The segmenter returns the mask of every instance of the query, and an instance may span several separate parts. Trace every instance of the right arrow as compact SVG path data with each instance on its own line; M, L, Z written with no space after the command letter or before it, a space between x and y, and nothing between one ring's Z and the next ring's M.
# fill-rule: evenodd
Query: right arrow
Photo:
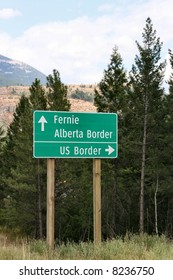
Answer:
M41 123L41 131L44 131L44 124L47 123L47 122L44 116L42 116L38 122L39 123Z
M107 154L109 155L115 151L114 147L113 149L109 144L107 149L104 150L109 153Z

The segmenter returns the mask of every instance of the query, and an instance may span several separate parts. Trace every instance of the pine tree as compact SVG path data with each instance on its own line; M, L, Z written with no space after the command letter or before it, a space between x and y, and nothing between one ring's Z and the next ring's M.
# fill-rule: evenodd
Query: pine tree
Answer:
M41 160L34 159L32 150L33 142L33 110L40 109L46 109L47 101L45 95L45 91L42 87L39 80L36 79L30 88L30 97L22 96L14 114L14 118L8 129L6 142L3 155L3 168L4 180L6 187L6 195L4 213L4 218L7 225L20 228L21 231L25 233L34 235L36 237L43 237L43 223L41 199L42 189L45 189L46 180L45 163Z
M108 66L107 70L104 71L104 76L98 86L100 88L97 90L95 90L95 94L94 103L97 108L98 113L99 112L110 112L108 113L115 112L121 112L122 114L122 108L124 108L126 101L126 86L127 82L126 73L123 66L123 62L121 56L118 51L117 47L115 47L111 56L110 64Z
M35 216L34 209L35 211L35 195L33 175L35 171L32 156L32 111L27 97L22 96L14 114L14 118L8 129L7 134L7 138L3 158L4 163L3 166L4 181L6 186L6 194L4 214L5 218L5 222L7 226L9 226L21 228L22 231L26 230L28 234L32 228L33 231L33 216Z
M124 163L124 152L126 143L125 128L126 117L128 106L128 86L126 72L123 66L123 61L117 47L116 46L113 50L109 63L106 70L104 70L104 74L102 79L98 86L98 90L95 90L95 94L94 103L96 106L98 112L114 113L118 113L118 140L119 144L118 153L118 159L112 160L102 160L102 180L103 190L102 194L103 216L103 229L104 227L103 235L106 237L114 237L118 233L125 232L125 220L127 219L126 210L125 210L127 203L124 204L124 197L125 197L121 182L121 175Z
M2 180L2 173L3 159L2 161L3 148L5 140L5 132L2 126L0 126L0 204L2 205L3 202L2 202L4 195L4 190Z
M47 103L46 94L45 90L38 79L35 79L35 80L29 89L30 93L29 99L33 110L46 110L47 108Z
M60 75L58 71L54 69L52 75L48 75L47 79L48 97L49 110L62 111L69 111L70 107L70 104L67 98L67 86L66 86L61 82Z
M169 100L171 96L172 98L173 92L173 72L172 72L170 76L170 78L168 82L169 86ZM169 50L170 62L171 67L172 71L173 71L173 54L171 50Z
M173 151L173 132L172 134L173 128L173 109L172 111L173 105L173 54L171 50L169 50L170 61L171 71L170 77L168 81L169 88L169 92L165 95L164 102L165 107L164 132L164 147L163 152L162 159L164 163L164 187L161 193L161 201L162 199L161 209L160 222L162 226L162 230L169 236L173 236L173 193L172 185L173 177L172 175L173 165L172 155Z
M165 66L165 62L160 63L160 56L162 44L159 38L156 37L156 30L153 29L153 25L150 18L147 18L146 25L142 34L143 42L143 46L136 42L138 47L139 55L136 55L135 60L135 65L133 65L131 75L131 81L132 87L131 96L131 100L133 100L132 106L134 117L135 124L138 128L138 132L142 131L141 137L139 133L139 135L142 146L141 157L141 176L140 199L140 233L144 234L144 197L145 181L146 161L146 157L149 150L149 144L152 145L154 136L154 127L159 119L157 114L158 110L162 105L163 89L161 86L163 81L163 77ZM158 143L156 139L156 133L155 135L156 147L158 147Z
M44 235L43 224L45 224L45 222L43 219L43 212L45 212L43 205L45 205L46 204L42 202L46 200L45 192L46 186L46 163L44 159L39 159L39 158L34 161L37 161L35 174L37 177L37 191L38 199L37 203L38 207L38 219L39 237L42 239ZM31 86L29 90L30 90L30 94L29 99L31 106L33 110L46 110L47 108L47 103L46 94L45 90L38 79L35 79L34 83Z

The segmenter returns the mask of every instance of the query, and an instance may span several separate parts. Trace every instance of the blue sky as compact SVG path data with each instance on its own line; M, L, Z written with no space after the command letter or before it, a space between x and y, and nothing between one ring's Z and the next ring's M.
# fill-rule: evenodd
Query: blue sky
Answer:
M103 72L110 60L110 56L115 45L116 45L123 59L124 67L129 71L137 53L135 41L141 42L141 37L147 16L151 17L154 27L157 31L157 35L163 42L162 59L168 59L168 48L173 50L173 21L172 17L173 5L173 0L67 0L0 0L0 54L18 60L25 62L41 71L47 75L51 73L54 68L60 71L61 79L64 83L97 83L102 79ZM169 77L170 69L168 64L166 75Z
M10 16L6 15L6 19L10 19L5 21L1 21L1 30L9 32L12 35L17 36L19 35L28 28L35 25L40 24L57 21L58 22L65 22L82 16L87 15L91 17L97 16L97 7L105 2L101 0L92 1L84 0L86 1L80 0L23 0L25 1L19 0L0 0L0 10L7 9L12 9L14 13ZM16 9L20 13L15 14ZM5 10L4 13L5 16Z

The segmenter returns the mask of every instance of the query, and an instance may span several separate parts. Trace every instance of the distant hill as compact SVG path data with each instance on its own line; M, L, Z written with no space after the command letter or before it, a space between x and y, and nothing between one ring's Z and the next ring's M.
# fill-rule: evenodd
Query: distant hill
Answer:
M26 95L27 97L30 93L29 88L29 86L3 86L5 87L0 87L0 127L3 126L3 128L7 128L13 119L13 114L22 94ZM70 102L71 106L71 111L76 112L96 112L96 108L93 103L93 98L91 98L93 96L96 85L69 85L67 86L68 92L68 98ZM91 100L90 102L87 100Z
M11 59L7 57L0 55L0 86L11 86L20 85L29 86L34 82L35 78L39 79L41 82L41 84L45 85L46 83L46 75L45 75L39 71L25 63Z

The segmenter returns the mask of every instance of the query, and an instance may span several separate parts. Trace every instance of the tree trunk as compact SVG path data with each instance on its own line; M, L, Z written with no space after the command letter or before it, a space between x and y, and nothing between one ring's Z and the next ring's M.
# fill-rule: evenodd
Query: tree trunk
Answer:
M154 197L155 212L155 230L157 236L158 234L158 220L157 205L157 199L158 185L158 174L157 176L156 187Z
M143 133L142 150L142 156L141 173L141 181L140 198L140 234L144 235L144 193L145 175L145 171L146 153L146 147L147 129L147 118L148 108L148 104L147 93L145 96L145 102L144 119Z

